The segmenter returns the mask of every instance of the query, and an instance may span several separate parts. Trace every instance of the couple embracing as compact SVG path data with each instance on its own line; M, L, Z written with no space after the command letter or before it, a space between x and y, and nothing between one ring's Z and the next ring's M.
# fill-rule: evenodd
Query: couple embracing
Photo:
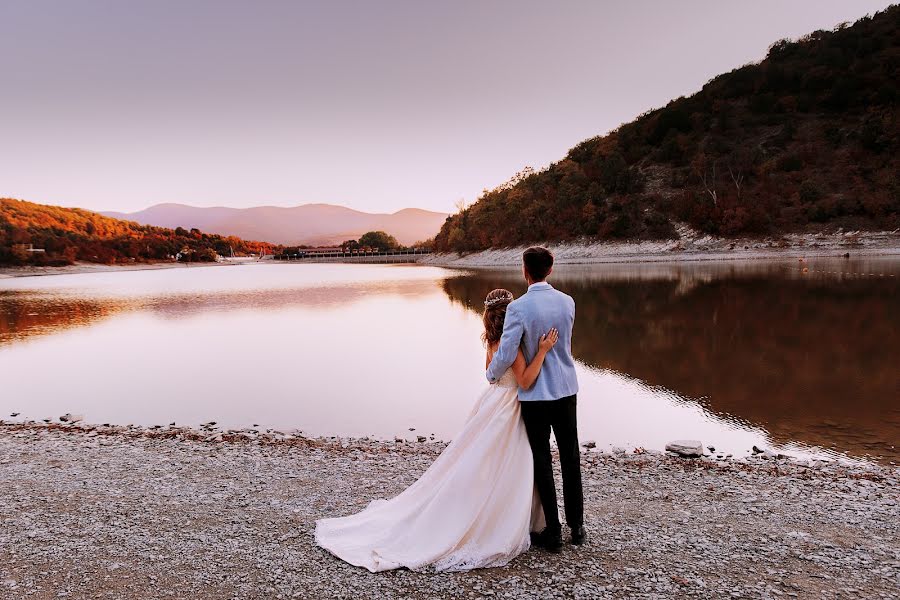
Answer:
M574 545L584 544L583 502L576 414L577 379L570 345L576 307L572 298L546 283L553 266L553 256L546 248L534 247L523 252L523 272L529 291L517 300L507 289L492 290L485 299L483 338L487 346L486 375L490 384L478 399L461 432L417 481L392 500L375 500L361 512L346 517L318 520L315 533L316 543L347 562L374 572L400 568L456 571L504 565L533 545L558 553L564 545L552 465L550 433L554 432L560 456L566 522Z

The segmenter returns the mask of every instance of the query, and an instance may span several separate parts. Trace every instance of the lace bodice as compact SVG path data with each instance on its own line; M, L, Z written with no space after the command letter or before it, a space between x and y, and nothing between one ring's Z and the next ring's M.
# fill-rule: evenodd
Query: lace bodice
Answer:
M495 384L501 387L512 388L518 388L518 384L516 380L515 376L511 368L510 368L497 380Z

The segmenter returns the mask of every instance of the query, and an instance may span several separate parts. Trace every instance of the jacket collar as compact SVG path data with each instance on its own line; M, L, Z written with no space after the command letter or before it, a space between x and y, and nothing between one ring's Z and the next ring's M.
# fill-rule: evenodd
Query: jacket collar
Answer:
M551 285L545 281L538 282L531 284L528 288L528 292L534 291L538 291L548 289L553 289Z

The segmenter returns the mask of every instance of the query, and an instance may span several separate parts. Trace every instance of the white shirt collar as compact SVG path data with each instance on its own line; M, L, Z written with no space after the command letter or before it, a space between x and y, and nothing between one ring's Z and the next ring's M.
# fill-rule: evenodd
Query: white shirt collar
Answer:
M533 290L549 289L553 287L546 281L538 282L529 285L528 290L529 292Z

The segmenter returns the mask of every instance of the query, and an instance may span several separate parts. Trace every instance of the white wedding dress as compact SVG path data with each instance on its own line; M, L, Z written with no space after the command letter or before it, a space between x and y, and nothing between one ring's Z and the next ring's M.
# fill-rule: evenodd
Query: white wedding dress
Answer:
M418 480L392 500L373 500L365 510L353 515L316 521L315 543L349 563L375 572L405 567L411 569L433 568L439 571L459 571L477 568L503 566L530 547L530 532L543 528L543 512L533 484L532 454L521 418L515 378L510 370L501 379L483 392L460 433Z

